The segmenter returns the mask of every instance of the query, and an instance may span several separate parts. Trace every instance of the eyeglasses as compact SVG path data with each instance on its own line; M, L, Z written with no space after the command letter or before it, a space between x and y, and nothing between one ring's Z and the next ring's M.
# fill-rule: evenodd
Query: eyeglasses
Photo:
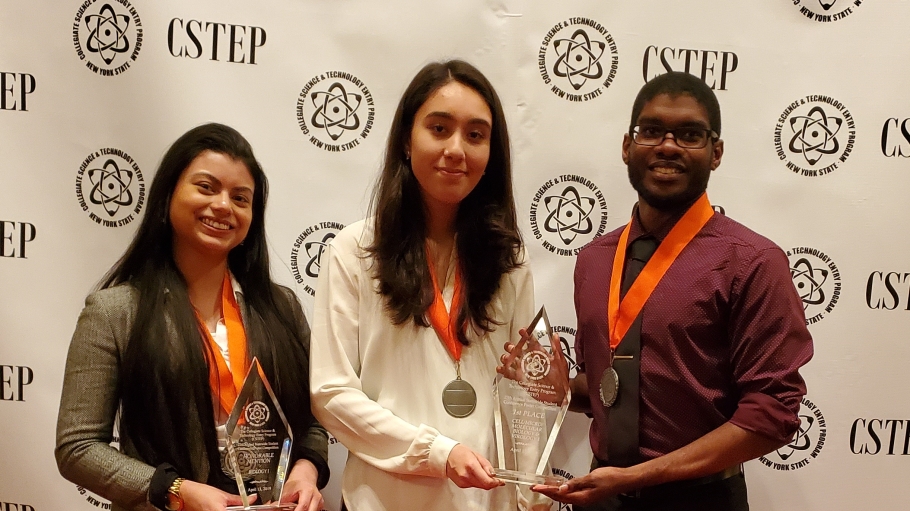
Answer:
M663 142L668 133L672 133L674 142L681 148L690 149L698 149L706 147L708 140L717 140L720 136L712 130L696 127L683 127L672 129L668 129L662 126L648 125L637 125L632 127L631 134L634 142L639 145L648 146L658 146Z

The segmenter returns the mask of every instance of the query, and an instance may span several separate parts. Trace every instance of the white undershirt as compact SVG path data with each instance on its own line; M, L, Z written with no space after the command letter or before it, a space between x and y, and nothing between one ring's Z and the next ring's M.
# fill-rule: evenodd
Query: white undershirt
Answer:
M218 321L214 332L210 332L214 341L218 346L229 372L231 367L230 365L227 329L223 318ZM221 418L222 413L216 413L216 430L218 441L219 450L226 449L226 438L227 436L225 423L228 417Z
M230 365L227 330L223 317L217 322L215 332L210 332L215 342L220 349L221 354L230 372Z

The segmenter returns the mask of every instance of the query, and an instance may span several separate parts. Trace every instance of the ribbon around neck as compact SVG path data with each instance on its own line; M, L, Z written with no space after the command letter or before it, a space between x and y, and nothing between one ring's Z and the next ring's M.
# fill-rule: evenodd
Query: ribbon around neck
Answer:
M451 311L447 311L430 253L427 246L427 260L434 291L434 299L428 310L429 321L456 363L460 361L463 345L459 342L457 333L459 329L457 323L458 309L461 305L462 282L460 269L456 266L455 273L454 292L450 307Z
M610 328L610 345L613 352L618 346L663 276L682 251L715 213L707 198L707 194L703 193L690 207L669 233L646 264L620 303L620 289L623 273L631 221L626 226L621 234L614 258L610 282L610 293L608 301L608 320Z
M204 332L214 356L215 367L209 367L209 381L213 397L217 398L223 411L229 416L241 389L249 366L247 350L247 340L239 306L234 295L229 274L226 271L222 287L222 310L228 338L228 349L230 364L230 369L222 356L221 350L198 311L194 309L202 331Z

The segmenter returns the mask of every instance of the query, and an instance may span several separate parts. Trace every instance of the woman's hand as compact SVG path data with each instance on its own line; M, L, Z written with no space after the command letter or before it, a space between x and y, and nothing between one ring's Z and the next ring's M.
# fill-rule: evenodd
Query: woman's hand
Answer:
M294 511L322 511L324 503L323 498L316 485L318 480L318 471L314 464L308 460L301 459L297 461L291 470L282 493L281 503L294 502L298 504Z
M240 496L227 493L217 488L204 484L189 480L185 480L180 487L180 496L184 502L184 511L225 511L227 506L235 506L243 504ZM256 499L255 495L250 498L251 503Z
M451 451L446 461L446 476L458 486L462 488L474 487L488 490L505 484L501 481L493 477L493 468L489 461L482 456L463 444L458 443Z

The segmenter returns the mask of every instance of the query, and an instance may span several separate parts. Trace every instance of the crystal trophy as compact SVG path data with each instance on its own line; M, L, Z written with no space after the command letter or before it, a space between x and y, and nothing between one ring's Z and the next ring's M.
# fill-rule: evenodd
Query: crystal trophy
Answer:
M568 365L550 326L545 309L542 307L522 338L507 357L493 384L495 433L497 446L498 468L493 469L495 477L506 482L527 485L541 484L558 487L567 479L549 473L548 460L571 400Z
M227 439L226 452L227 471L235 478L243 506L227 506L228 511L251 510L293 510L297 505L293 503L279 504L284 484L287 476L293 437L290 427L258 360L254 358L226 424ZM255 489L257 505L250 505L251 496L246 488Z

